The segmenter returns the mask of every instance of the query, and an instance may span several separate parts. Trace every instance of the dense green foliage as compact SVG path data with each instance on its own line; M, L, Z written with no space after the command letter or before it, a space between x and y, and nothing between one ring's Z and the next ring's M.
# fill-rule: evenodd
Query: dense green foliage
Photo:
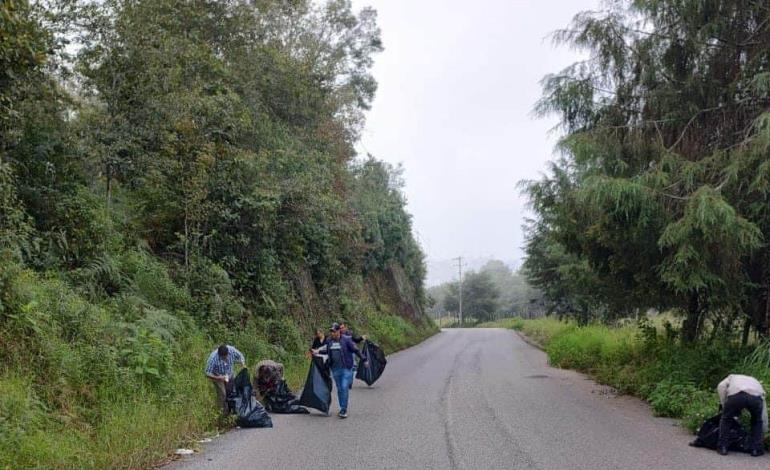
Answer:
M580 370L591 374L601 382L612 386L622 393L630 393L647 399L656 415L681 418L684 425L694 431L706 418L716 414L719 402L715 386L730 373L741 373L755 376L766 385L770 385L770 367L767 344L753 349L724 342L693 345L676 341L670 330L655 327L647 319L635 325L613 328L596 324L581 326L549 317L534 320L512 319L497 325L516 329L543 346L552 365Z
M544 95L536 110L543 114L558 114L565 134L558 147L562 155L543 179L524 184L537 218L530 223L525 269L531 282L543 290L553 312L573 314L586 323L593 315L609 319L642 313L650 308L680 312L684 317L681 336L689 342L700 336L709 324L728 333L738 324L764 335L770 331L770 247L766 236L770 229L770 162L766 156L770 139L770 4L760 1L718 0L627 0L612 3L603 11L578 14L570 28L556 34L557 41L585 50L589 58L543 80Z
M0 2L0 468L145 468L181 442L217 424L210 387L201 372L206 356L216 345L226 341L244 351L250 365L265 357L283 361L294 387L306 365L302 357L311 328L344 319L391 350L417 342L435 328L423 314L423 256L412 235L410 216L406 213L399 170L373 158L358 159L353 149L377 85L369 72L374 54L382 49L373 9L353 14L349 0L311 1L69 0Z
M464 276L463 287L463 314L470 323L487 321L492 319L516 316L529 317L543 314L542 296L538 290L530 286L522 274L512 271L504 262L497 260L490 260L477 271L470 271ZM459 283L454 281L429 288L427 292L433 304L428 310L430 314L437 317L456 315L459 309Z

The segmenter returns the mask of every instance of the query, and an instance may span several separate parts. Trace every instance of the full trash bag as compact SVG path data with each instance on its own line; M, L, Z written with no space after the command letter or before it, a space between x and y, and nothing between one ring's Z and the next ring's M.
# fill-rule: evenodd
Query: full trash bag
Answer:
M303 391L297 404L316 409L324 413L328 413L329 411L332 399L331 393L332 387L331 377L321 358L314 357L311 363Z
M696 438L691 445L697 447L701 447L716 450L718 446L720 424L722 415L721 413L706 420L699 428L696 433ZM728 421L728 429L729 435L728 442L730 451L739 452L750 452L747 445L748 434L740 422L735 418Z
M367 340L362 347L362 354L365 360L369 362L369 367L363 367L360 364L356 373L356 378L365 382L369 387L376 382L382 374L387 363L385 355L381 348L376 344Z
M256 399L253 395L253 389L247 368L243 368L236 377L233 385L235 397L234 402L235 413L237 414L236 425L245 428L269 428L273 427L272 421L265 409Z
M293 392L289 388L285 381L282 378L273 389L269 390L263 395L265 407L269 412L281 414L306 414L310 412L299 404L299 400Z

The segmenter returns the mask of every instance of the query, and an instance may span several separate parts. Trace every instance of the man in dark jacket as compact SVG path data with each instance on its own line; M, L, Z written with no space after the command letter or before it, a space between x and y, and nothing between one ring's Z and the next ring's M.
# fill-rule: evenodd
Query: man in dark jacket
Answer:
M347 418L349 386L353 379L353 368L354 362L353 355L358 356L364 367L368 367L368 363L364 359L360 352L353 341L349 336L343 335L339 326L335 322L330 329L330 335L325 340L322 346L313 350L313 354L326 353L329 357L329 363L334 381L336 385L340 410L338 416L341 418Z

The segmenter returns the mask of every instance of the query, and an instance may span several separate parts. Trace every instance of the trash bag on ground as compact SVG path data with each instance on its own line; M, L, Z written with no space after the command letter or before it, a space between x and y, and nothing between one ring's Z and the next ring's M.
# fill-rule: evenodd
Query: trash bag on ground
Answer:
M327 368L321 358L314 357L311 363L303 391L298 404L307 407L316 409L324 413L328 413L329 411L332 399L331 393L332 387L331 377Z
M264 406L269 412L281 414L306 414L310 412L299 404L299 400L295 394L291 391L283 378L272 390L268 390L264 395Z
M249 375L248 370L244 367L235 378L233 386L235 394L234 403L235 413L237 414L236 425L245 428L269 428L273 427L272 421L266 410L256 399L253 395L253 389Z
M356 378L365 382L369 387L376 382L382 374L387 363L385 355L381 348L376 344L367 340L364 343L362 347L362 354L364 358L369 363L369 367L364 367L360 363L356 373Z
M718 446L720 424L722 415L721 413L708 419L700 426L696 432L696 439L692 442L692 446L697 447L701 447L716 450ZM729 427L728 430L729 434L728 443L729 451L750 453L747 443L748 437L748 433L740 422L736 419L728 420Z

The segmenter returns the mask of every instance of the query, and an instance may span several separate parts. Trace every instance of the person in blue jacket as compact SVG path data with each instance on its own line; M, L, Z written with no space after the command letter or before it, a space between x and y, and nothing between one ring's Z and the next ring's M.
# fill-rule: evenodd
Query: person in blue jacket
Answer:
M343 335L339 325L335 322L330 329L330 334L319 348L312 350L313 354L323 353L328 355L329 364L337 391L340 410L338 416L341 418L347 418L348 412L349 384L353 381L353 375L354 355L359 357L361 364L365 367L370 366L363 357L353 341L349 336Z

